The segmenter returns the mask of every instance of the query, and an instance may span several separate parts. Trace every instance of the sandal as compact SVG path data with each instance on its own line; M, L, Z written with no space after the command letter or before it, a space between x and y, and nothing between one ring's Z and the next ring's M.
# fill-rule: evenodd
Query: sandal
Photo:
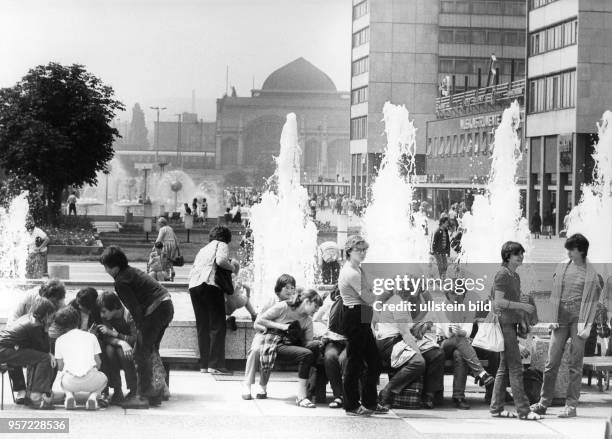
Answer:
M315 404L310 401L306 396L305 398L301 398L303 399L296 398L296 404L298 407L307 408L315 408L316 406Z
M542 419L542 416L538 415L538 414L533 412L529 412L529 413L522 415L519 416L519 419L522 420L527 420L538 421Z
M329 408L335 409L336 408L341 408L343 405L343 399L339 397L337 398L336 398L329 404Z
M501 410L503 411L495 412L491 412L491 416L493 417L504 418L517 418L517 413L508 411L506 410Z

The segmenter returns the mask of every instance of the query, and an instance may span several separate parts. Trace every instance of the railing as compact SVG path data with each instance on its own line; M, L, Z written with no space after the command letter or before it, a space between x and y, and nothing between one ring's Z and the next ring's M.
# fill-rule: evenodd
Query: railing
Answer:
M465 92L438 98L436 100L436 113L437 117L442 119L456 116L462 114L466 114L471 112L482 111L484 106L494 107L498 104L517 99L523 99L525 92L525 79L515 81L472 90Z

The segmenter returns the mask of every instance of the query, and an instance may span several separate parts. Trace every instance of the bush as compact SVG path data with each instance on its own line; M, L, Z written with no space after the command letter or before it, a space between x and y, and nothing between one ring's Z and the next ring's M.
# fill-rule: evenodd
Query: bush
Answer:
M93 246L97 244L97 236L93 227L90 219L83 216L60 216L58 226L47 226L43 227L50 239L50 245L70 245Z

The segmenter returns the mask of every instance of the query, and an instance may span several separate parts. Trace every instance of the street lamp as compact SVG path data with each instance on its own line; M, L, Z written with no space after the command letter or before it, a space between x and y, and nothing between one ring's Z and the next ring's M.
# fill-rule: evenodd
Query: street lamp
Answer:
M149 234L152 230L152 204L150 200L145 198L143 206L143 222L144 220L143 228L145 232L146 236L146 242L149 242Z
M160 117L160 111L164 111L167 107L158 107L160 106L152 107L151 105L150 109L155 110L156 110L157 114L157 121L156 142L156 161L159 161L159 145Z
M143 198L147 200L147 182L148 172L153 169L153 164L149 163L137 163L134 165L135 169L143 170L144 172L144 193Z
M176 155L177 161L177 168L179 165L179 157L181 144L181 140L182 120L182 114L174 114L179 117L178 118L178 122L177 141L177 157Z

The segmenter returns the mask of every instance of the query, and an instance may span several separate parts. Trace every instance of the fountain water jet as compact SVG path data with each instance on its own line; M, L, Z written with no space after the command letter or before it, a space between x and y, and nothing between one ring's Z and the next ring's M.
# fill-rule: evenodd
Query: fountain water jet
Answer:
M300 183L300 160L301 152L298 141L296 117L294 113L289 113L280 138L280 154L275 159L277 167L268 184L275 189L270 189L263 193L261 203L254 205L251 210L251 226L254 238L253 269L253 289L252 300L256 306L261 305L266 298L272 296L276 279L285 272L295 277L298 285L308 288L315 285L315 262L317 243L317 228L308 216L308 195L306 190Z
M26 191L12 200L8 209L0 208L0 278L3 283L12 280L23 281L25 278L29 236L25 228L26 219L28 215L29 208Z
M579 204L574 207L570 213L567 232L568 236L575 233L580 233L586 236L590 243L588 255L590 260L594 262L607 263L612 262L612 220L612 128L612 111L604 111L601 123L597 124L599 136L599 141L595 146L592 156L594 161L593 182L582 186L582 196Z
M362 231L370 246L368 254L367 262L388 262L397 263L406 262L421 263L429 261L429 247L428 240L421 225L424 220L419 212L413 212L413 188L410 179L414 171L414 157L416 153L415 137L416 129L409 119L409 114L405 106L397 106L387 102L383 108L387 145L378 175L372 186L372 200L364 215ZM405 166L401 161L406 158L412 159Z

